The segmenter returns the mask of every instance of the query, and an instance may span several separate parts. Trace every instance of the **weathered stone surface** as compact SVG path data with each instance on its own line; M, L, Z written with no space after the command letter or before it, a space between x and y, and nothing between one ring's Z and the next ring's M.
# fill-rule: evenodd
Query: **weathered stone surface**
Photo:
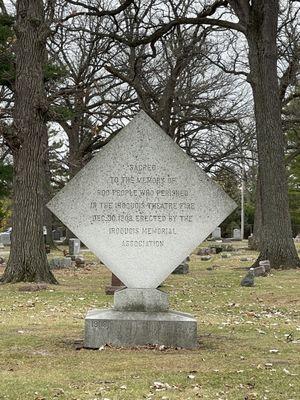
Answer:
M115 292L114 299L114 310L121 311L149 312L163 312L168 311L169 307L168 296L167 294L159 290L155 289L125 289Z
M53 258L49 260L49 265L50 269L61 268L66 268L71 267L72 263L72 259L69 257L62 257L60 258L56 257L58 258Z
M80 240L76 238L73 238L69 239L69 255L72 256L78 256L80 253Z
M200 256L209 255L211 254L211 252L210 248L200 248L197 253L197 255L202 255Z
M85 340L84 345L88 348L98 348L106 344L128 347L132 346L154 344L163 345L172 347L197 348L197 322L191 315L173 311L157 313L137 312L122 312L109 309L107 310L92 310L88 312L85 321Z
M190 315L168 310L167 295L154 289L204 240L237 205L175 144L170 137L142 111L137 116L102 149L51 201L48 206L74 234L94 252L129 289L115 292L115 308L110 310L95 310L88 312L85 321L85 347L97 348L107 343L119 346L125 346L155 344L178 347L193 348L197 345L197 322Z
M236 240L241 240L241 230L239 229L234 229L233 232L233 239Z
M11 237L10 233L6 232L2 232L4 233L0 233L0 243L1 243L5 246L7 246L11 244Z
M73 256L74 258L75 263L77 267L84 267L85 263L85 261L84 257L80 256ZM72 260L72 257L71 258Z
M265 268L266 267L262 265L254 268L253 267L254 276L258 277L261 276L266 276L267 274Z
M189 272L189 265L187 261L187 259L183 261L172 273L173 274L177 274L181 275L184 274L188 274Z
M199 243L205 239L236 206L220 187L211 180L148 115L141 111L138 115L101 150L51 201L48 206L70 229L91 250L130 288L156 288L194 249Z
M52 230L52 239L56 241L59 241L61 237L61 232L57 230Z
M255 246L254 242L254 238L253 234L252 234L248 236L248 248L251 250L255 249L254 248L254 244Z
M270 272L271 268L270 261L268 260L261 260L260 262L259 260L259 265L260 267L264 267L265 271L266 272Z
M212 232L212 239L221 239L221 229L222 228L218 227Z
M255 269L251 268L250 269L246 275L242 280L240 284L245 287L253 287L254 285L254 279L255 275L254 270Z
M197 253L197 255L202 255L202 256L206 255L217 254L217 250L216 246L211 246L213 247L205 248L200 248ZM222 249L219 250L222 251Z

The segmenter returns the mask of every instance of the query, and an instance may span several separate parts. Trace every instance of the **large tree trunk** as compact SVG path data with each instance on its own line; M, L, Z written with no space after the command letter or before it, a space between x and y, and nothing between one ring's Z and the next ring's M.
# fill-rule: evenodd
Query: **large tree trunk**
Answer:
M69 141L68 168L69 166L69 178L70 180L82 169L83 165L83 157L81 153L80 146L80 121L77 121L77 116L76 119L73 123L71 129L67 132ZM68 245L71 238L76 238L76 236L70 229L66 227L66 237L64 243L66 245Z
M69 176L71 180L82 168L83 166L83 157L81 153L80 144L80 121L77 122L75 121L72 126L68 133L69 145L68 163L69 171Z
M47 30L44 20L43 0L17 0L16 43L16 71L14 121L14 129L19 145L13 149L14 165L14 195L12 240L10 257L2 281L7 282L14 282L23 281L57 283L49 268L46 256L43 234L43 217L45 174L45 159L46 155L45 140L47 136L46 117L47 106L43 75L43 68L46 57L46 44Z
M46 204L50 201L52 197L51 182L51 173L50 169L49 150L48 136L43 138L45 142L44 145L45 150L44 165L45 174L44 199L44 221L43 223L47 230L46 239L46 243L45 244L49 246L53 249L57 249L57 248L53 240L52 234L53 216L52 212L47 208Z
M251 248L253 250L259 250L260 248L261 237L262 223L261 199L261 191L259 175L257 177L256 188L255 209L254 223L253 232L253 238Z
M290 268L300 266L300 262L293 241L289 211L287 181L284 154L285 144L282 129L280 100L279 95L277 71L277 48L276 43L278 11L278 0L266 1L256 0L252 2L246 35L249 47L250 81L254 98L257 137L261 201L262 223L260 242L260 254L258 259L269 259L273 268Z

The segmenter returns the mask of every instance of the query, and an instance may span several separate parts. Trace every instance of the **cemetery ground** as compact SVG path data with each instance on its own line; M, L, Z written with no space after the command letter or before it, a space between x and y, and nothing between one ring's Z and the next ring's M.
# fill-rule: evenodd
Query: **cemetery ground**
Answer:
M109 307L113 300L112 296L105 295L105 287L110 281L111 273L88 252L83 253L87 262L84 268L55 270L55 275L60 282L58 286L48 286L37 291L31 291L37 286L24 283L0 286L0 400L47 400L54 399L79 400L174 399L249 400L253 399L288 400L298 400L300 395L300 374L299 351L300 346L299 289L300 270L274 271L268 276L256 278L254 287L241 287L240 282L256 253L245 249L246 242L234 242L235 251L226 259L221 254L213 255L211 260L203 261L195 253L191 257L189 275L171 275L164 283L162 289L168 292L171 308L196 315L198 322L199 348L195 350L172 349L152 346L128 349L107 346L98 350L82 349L84 318L88 309ZM63 254L58 250L55 255Z

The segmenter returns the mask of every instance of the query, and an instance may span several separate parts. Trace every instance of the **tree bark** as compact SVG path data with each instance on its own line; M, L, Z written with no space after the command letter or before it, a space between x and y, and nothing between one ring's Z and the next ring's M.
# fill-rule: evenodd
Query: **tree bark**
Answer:
M46 205L50 201L52 197L51 182L51 173L50 169L49 150L48 136L44 138L45 153L44 162L45 177L44 196L44 220L43 225L47 228L46 241L46 245L50 246L51 249L58 249L53 240L52 233L53 220L53 216L52 212L48 209Z
M43 217L45 178L45 159L47 152L45 145L47 134L46 120L47 104L44 86L44 78L43 69L46 58L46 40L48 32L44 19L43 0L18 0L16 6L17 10L16 31L17 40L15 49L16 55L16 66L14 124L15 135L18 139L18 146L13 147L14 167L14 195L11 251L7 267L2 278L2 282L16 282L23 281L57 283L48 266L43 235Z
M261 191L259 175L257 177L256 188L255 209L254 221L253 234L253 238L251 248L253 250L259 250L260 248L261 237L262 221L261 200Z
M272 268L291 268L300 266L300 261L292 237L291 222L289 212L287 180L284 156L284 150L285 146L281 120L281 112L277 72L277 47L276 43L277 31L277 24L279 8L278 0L263 1L259 0L254 0L251 5L246 35L249 47L250 83L252 88L254 100L256 124L258 153L260 185L262 222L260 242L260 254L257 262L262 259L269 259Z

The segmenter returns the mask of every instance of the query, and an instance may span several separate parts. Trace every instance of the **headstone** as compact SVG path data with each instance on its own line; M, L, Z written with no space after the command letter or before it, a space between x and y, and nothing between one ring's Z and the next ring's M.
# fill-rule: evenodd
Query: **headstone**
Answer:
M85 261L84 257L80 256L74 256L74 259L76 267L80 267L81 268L85 266ZM72 257L71 258L72 260Z
M217 247L219 246L211 246L213 247L205 248L200 248L197 253L197 255L202 255L200 256L206 255L217 254Z
M69 256L70 256L75 259L80 253L80 240L76 238L73 238L69 239Z
M250 269L246 275L242 280L240 284L245 287L250 287L254 286L254 279L255 275L254 270L255 269L251 268Z
M248 237L248 247L251 251L253 249L254 243L254 238L253 234L250 234Z
M156 289L167 277L236 207L235 203L197 166L147 114L141 112L121 131L51 200L48 206L75 235L108 266L115 275L126 285L127 289L115 292L115 309L89 311L85 320L85 347L98 348L107 343L120 346L155 344L178 347L193 348L197 346L197 322L191 315L169 310L166 301L166 294Z
M62 268L66 268L71 267L72 263L72 259L69 257L57 257L49 260L49 265L50 269Z
M209 248L200 248L197 253L197 255L201 255L202 256L211 254L211 249Z
M108 295L112 295L118 290L120 290L126 288L126 287L123 283L116 275L112 274L111 280L111 284L106 286L105 291L106 294Z
M175 269L172 273L173 274L188 274L189 272L189 265L187 261L187 259L183 260L181 264L176 268Z
M253 268L254 274L255 277L264 276L268 275L266 273L266 271L264 265L258 265L260 266L256 267Z
M8 246L11 245L11 238L10 233L6 232L2 232L4 233L0 233L0 244L1 242L4 246Z
M266 273L270 272L271 268L270 261L268 260L261 260L260 262L259 260L259 265L260 267L264 267Z
M234 229L233 232L233 239L236 240L241 240L241 230L239 229Z
M270 261L268 260L261 260L263 261L259 261L259 266L250 269L253 271L255 277L263 276L267 276L267 275L270 271Z
M56 241L59 241L61 236L59 231L57 230L52 230L52 239Z
M218 227L212 232L212 238L215 239L221 239L221 229L222 228Z

